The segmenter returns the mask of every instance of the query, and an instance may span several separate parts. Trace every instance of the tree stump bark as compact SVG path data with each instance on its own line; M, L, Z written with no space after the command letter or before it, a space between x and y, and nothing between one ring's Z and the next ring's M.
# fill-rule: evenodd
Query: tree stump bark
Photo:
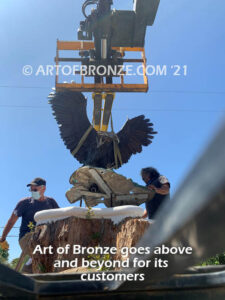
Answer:
M34 273L59 272L72 268L70 267L57 267L53 265L56 260L63 260L74 261L77 257L77 267L81 266L82 257L88 259L88 254L73 254L73 245L79 245L83 247L94 247L98 246L103 247L117 247L117 253L111 256L110 259L117 260L123 260L120 250L123 246L129 248L135 246L150 224L147 220L136 218L128 217L124 219L118 224L114 224L111 219L96 219L94 218L86 219L73 216L65 219L46 224L36 226L35 232L33 234L30 241L30 254L32 258L32 267ZM39 244L42 250L46 247L52 246L52 254L49 253L49 248L46 248L45 254L41 254L38 250L34 255L33 253L35 249ZM57 248L62 247L64 248L67 245L71 245L68 254L61 254L57 253Z

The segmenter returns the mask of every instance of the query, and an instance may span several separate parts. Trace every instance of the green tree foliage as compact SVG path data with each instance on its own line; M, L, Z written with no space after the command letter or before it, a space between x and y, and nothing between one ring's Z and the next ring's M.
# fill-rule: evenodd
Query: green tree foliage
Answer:
M16 258L14 259L10 262L11 269L12 267L14 270L19 260L19 258Z
M215 256L214 257L210 258L201 264L201 266L212 265L224 265L225 263L225 252L221 254L218 254Z
M8 259L9 255L8 250L3 250L0 246L0 263L3 263L1 264L6 263L8 262Z

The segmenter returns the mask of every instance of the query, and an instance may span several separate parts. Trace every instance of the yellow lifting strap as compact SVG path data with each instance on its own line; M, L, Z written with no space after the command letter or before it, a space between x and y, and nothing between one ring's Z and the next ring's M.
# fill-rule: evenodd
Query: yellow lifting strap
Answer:
M75 149L70 153L74 156L75 156L78 151L79 151L86 139L93 128L93 127L91 124L84 134L80 140L78 144Z
M113 143L114 155L115 165L115 169L118 169L118 159L120 164L122 167L122 158L121 153L119 148L118 139L115 135L113 138ZM76 155L76 154L80 149L87 138L89 134L93 128L93 127L91 124L84 134L80 140L78 144L75 149L70 153L74 156ZM112 113L111 115L111 127L113 134L114 132L113 126Z
M108 124L110 119L112 108L113 102L115 98L115 93L110 93L106 92L108 93L103 94L104 103L103 116L102 115L101 131L102 131L106 132L108 129Z
M122 164L122 158L118 143L118 139L117 136L114 136L113 139L114 156L115 164L115 169L118 169L118 160L119 158L119 162L122 167L123 162ZM113 133L115 134L114 131L113 126L112 113L111 116L111 128Z
M101 131L106 132L108 129L108 124L110 119L112 107L113 102L115 97L115 93L108 93L110 92L103 93L99 93L95 92L97 93L92 93L92 98L94 102L93 117L93 126L96 131ZM104 99L104 108L102 108L102 102Z
M101 129L102 110L102 106L103 94L101 93L92 93L92 98L94 102L93 117L93 123L92 121L95 130L98 131L102 130Z

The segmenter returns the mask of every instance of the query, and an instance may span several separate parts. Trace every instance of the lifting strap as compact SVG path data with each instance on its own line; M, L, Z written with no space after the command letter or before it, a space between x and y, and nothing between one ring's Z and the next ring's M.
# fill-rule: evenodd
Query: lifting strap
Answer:
M111 129L114 135L113 138L113 143L114 155L115 165L115 169L118 169L118 159L121 167L123 163L122 162L122 158L121 153L119 147L119 143L118 138L114 132L113 126L112 113L111 116Z
M122 158L121 153L119 147L119 142L117 137L115 133L114 132L113 126L112 113L111 116L111 128L114 135L113 140L114 159L115 161L115 169L118 169L118 159L121 167L122 165ZM85 141L93 128L93 127L91 124L84 134L80 140L78 144L75 149L70 153L74 156L75 156L78 151L79 151Z
M91 124L84 134L80 140L78 144L75 149L70 153L74 156L75 156L78 151L79 151L86 139L93 128L93 127Z

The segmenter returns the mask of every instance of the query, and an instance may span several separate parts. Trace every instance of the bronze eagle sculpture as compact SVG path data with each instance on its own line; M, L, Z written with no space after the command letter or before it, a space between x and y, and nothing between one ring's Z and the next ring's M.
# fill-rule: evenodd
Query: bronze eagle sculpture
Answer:
M142 147L150 144L156 133L153 129L153 125L143 114L131 119L128 119L121 130L116 134L113 132L97 132L92 126L88 118L86 110L87 104L87 100L81 92L77 92L65 90L66 91L58 91L51 95L49 102L52 108L54 116L58 124L62 140L71 153L81 164L102 168L116 168L121 167L122 164L127 163L131 156L142 151ZM118 163L115 162L115 148L119 154L119 159Z

